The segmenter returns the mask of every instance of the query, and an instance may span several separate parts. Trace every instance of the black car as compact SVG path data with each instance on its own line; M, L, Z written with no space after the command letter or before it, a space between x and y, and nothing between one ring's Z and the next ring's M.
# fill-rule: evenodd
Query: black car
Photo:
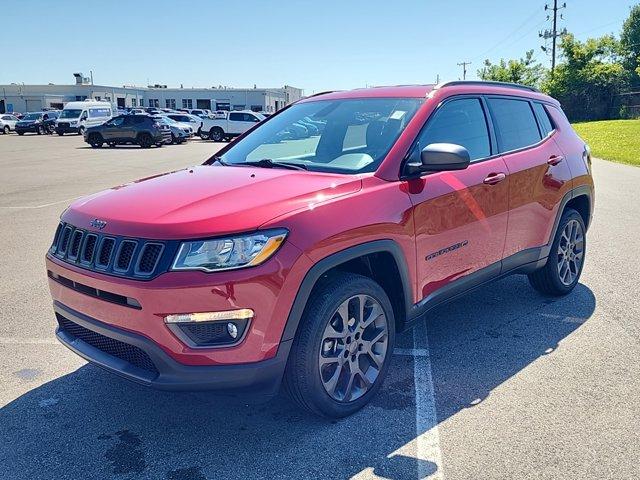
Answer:
M171 143L171 131L169 125L157 121L148 115L142 114L129 114L115 117L103 124L87 128L84 133L84 137L85 141L95 148L99 148L106 143L112 148L119 144L137 144L144 148L148 148L154 145L159 147L166 143Z
M51 110L52 111L33 112L25 114L16 124L15 129L19 136L29 132L39 134L37 135L52 133L55 129L55 123L60 113L59 111Z

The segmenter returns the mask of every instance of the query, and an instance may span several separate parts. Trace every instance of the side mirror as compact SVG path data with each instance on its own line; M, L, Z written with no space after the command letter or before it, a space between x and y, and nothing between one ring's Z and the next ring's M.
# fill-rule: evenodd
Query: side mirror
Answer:
M460 145L447 143L434 143L426 146L420 153L420 163L414 162L406 164L406 174L409 176L414 176L429 172L461 170L466 169L470 163L470 157L466 148Z

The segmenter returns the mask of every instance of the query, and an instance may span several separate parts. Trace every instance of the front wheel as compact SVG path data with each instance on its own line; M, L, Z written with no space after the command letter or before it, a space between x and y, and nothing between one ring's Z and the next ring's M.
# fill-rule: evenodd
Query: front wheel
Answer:
M395 339L395 322L392 306L384 290L370 278L350 273L339 273L315 288L308 302L289 356L284 378L284 387L291 398L302 408L318 415L333 418L339 418L351 415L366 405L378 391L386 374L392 355Z
M41 135L45 133L44 128L42 126L38 126L37 125L36 130L37 135Z
M94 148L101 148L104 142L102 136L98 133L91 133L89 139L88 143Z
M536 290L544 294L555 296L565 295L571 292L578 283L584 263L586 249L585 226L582 216L576 211L569 208L562 214L547 262L544 267L528 275L530 283Z
M85 129L85 128L86 127L83 126L79 127L78 131L78 135L84 135Z

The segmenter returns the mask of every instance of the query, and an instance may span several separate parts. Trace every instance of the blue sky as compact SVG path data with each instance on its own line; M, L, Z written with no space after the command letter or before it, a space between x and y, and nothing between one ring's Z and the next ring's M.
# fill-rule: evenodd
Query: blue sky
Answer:
M373 85L435 82L437 74L442 81L461 78L460 61L471 61L469 78L474 78L484 58L519 57L528 49L534 48L538 59L547 63L549 59L540 49L539 29L549 28L543 0L495 0L491 1L453 0L367 0L288 0L270 1L246 0L224 1L137 0L127 1L14 0L1 3L0 14L4 43L0 57L0 84L15 82L31 84L54 83L73 83L72 72L93 70L95 84L111 85L159 83L171 86L204 87L223 85L238 87L274 87L286 84L304 88L306 94L329 89L345 89ZM640 0L568 0L561 25L581 38L619 32L631 6Z

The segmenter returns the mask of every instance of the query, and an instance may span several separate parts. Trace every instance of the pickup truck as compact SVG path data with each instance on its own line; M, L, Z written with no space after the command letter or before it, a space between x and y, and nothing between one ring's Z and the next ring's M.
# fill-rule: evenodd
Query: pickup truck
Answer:
M203 118L203 123L200 132L201 139L208 139L216 142L227 141L234 137L238 136L247 131L257 123L260 122L266 118L262 114L251 111L231 111L218 118Z

